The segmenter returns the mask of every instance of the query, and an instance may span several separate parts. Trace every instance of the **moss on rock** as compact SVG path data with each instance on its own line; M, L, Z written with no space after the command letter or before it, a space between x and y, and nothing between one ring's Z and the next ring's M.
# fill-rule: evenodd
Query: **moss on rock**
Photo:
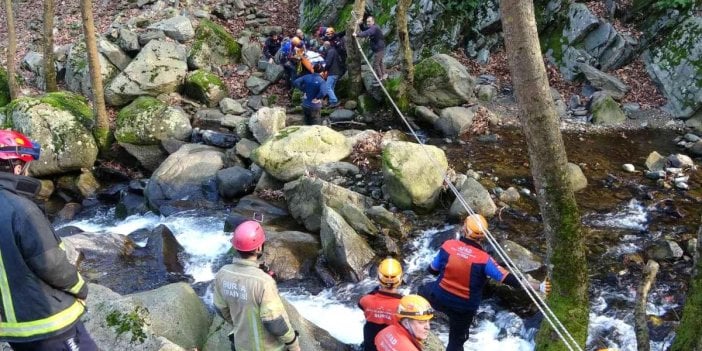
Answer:
M69 112L77 118L82 125L89 129L93 128L95 117L93 109L89 106L88 101L84 96L66 91L60 91L46 94L38 99L40 102L45 103L57 109Z
M220 65L235 63L241 59L241 46L231 34L222 26L209 20L202 19L195 33L195 38L188 59L189 63L197 67L203 67L208 63L212 63Z
M447 78L447 74L443 67L436 61L431 57L426 59L425 59L415 66L415 71L414 80L415 86L422 86L425 80L432 78Z
M143 140L146 136L146 132L148 120L154 116L159 115L167 108L166 104L155 98L147 96L141 96L128 105L121 109L117 115L115 137L118 141L138 145L143 144Z
M214 107L219 101L227 95L227 87L218 76L210 72L201 69L193 72L188 75L183 88L185 94L206 104L210 107Z

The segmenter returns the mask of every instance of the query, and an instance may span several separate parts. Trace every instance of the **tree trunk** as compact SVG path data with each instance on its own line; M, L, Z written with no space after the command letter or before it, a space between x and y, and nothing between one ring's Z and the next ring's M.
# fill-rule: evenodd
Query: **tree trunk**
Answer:
M102 152L108 151L110 144L110 132L108 119L105 105L103 84L101 74L101 70L97 47L92 7L92 0L81 0L81 10L84 27L84 33L90 73L91 85L96 121L93 133L99 148Z
M347 64L350 83L350 96L355 98L362 94L363 90L363 85L361 73L362 58L356 43L356 38L352 35L358 28L357 20L362 20L365 10L365 0L354 0L353 13L347 25L346 37L347 47Z
M584 348L587 334L589 304L587 264L584 247L584 238L580 215L571 185L567 177L567 158L559 127L559 121L551 95L538 39L533 2L521 0L502 0L501 5L503 30L511 75L518 101L522 127L527 143L530 159L530 166L543 222L547 245L547 259L552 267L551 276L553 284L553 292L549 299L549 306L578 343ZM557 337L549 325L544 324L537 336L536 350L565 350L565 345Z
M411 0L399 0L397 7L397 30L400 47L400 51L402 56L403 70L403 79L401 79L398 91L398 99L397 103L399 108L404 111L409 110L409 93L413 87L414 76L413 55L412 50L410 45L407 18L408 11L411 4Z
M45 86L46 92L53 92L58 91L56 79L56 72L54 62L54 42L53 38L54 16L55 11L54 0L44 0L43 26L44 32L44 53L43 51L44 65Z
M19 96L20 92L16 77L16 67L15 58L17 47L17 42L14 19L12 0L5 0L7 32L8 38L7 61L8 84L9 88L10 98L13 100Z
M690 283L685 304L683 310L682 319L676 331L676 337L669 351L686 351L690 350L697 351L702 350L702 333L699 332L702 328L702 296L702 222L698 230L697 244L695 248L693 272L690 279Z
M648 295L650 289L656 278L659 268L659 264L653 260L649 260L644 269L644 276L637 290L637 302L635 308L635 331L637 342L637 351L650 351L650 343L646 310Z

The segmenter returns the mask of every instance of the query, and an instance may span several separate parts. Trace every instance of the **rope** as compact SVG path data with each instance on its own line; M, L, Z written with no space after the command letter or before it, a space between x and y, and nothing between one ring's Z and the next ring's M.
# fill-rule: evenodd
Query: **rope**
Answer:
M505 264L510 272L516 276L522 288L537 307L554 330L570 351L576 350L583 351L571 334L527 280L523 274L500 245L491 233L488 228L482 228L482 224L478 223L490 244L494 249L498 256ZM382 83L382 82L373 68L368 58L363 51L360 42L356 36L354 36L354 41L361 55L368 66L373 76L399 116L419 145L427 157L433 164L436 169L440 169L439 165L427 150L426 146L421 140L407 119L396 104ZM445 172L443 176L444 181L466 211L470 215L476 214L450 180ZM356 19L358 18L356 12L352 11L352 16Z

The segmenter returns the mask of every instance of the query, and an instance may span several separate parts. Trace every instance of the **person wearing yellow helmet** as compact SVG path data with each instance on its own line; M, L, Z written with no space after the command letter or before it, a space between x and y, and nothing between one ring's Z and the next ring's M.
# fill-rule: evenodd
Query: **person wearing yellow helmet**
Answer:
M448 240L444 242L428 268L428 272L439 277L435 281L420 287L419 292L422 296L426 297L436 309L445 313L449 318L449 341L446 351L452 351L463 350L463 345L468 338L470 325L482 299L483 289L489 278L515 288L520 288L520 284L517 278L502 267L483 249L482 244L488 230L488 222L481 214L472 214L466 218L462 226L462 236L457 240ZM534 288L546 294L550 291L550 284L547 280L540 284L537 282L531 283Z
M408 295L401 298L395 315L399 322L390 326L379 332L375 339L375 344L378 351L420 351L423 347L422 343L428 336L430 329L430 321L433 317L433 310L429 302L421 296L417 295Z
M377 351L374 341L376 336L380 331L388 326L397 322L396 314L402 295L398 292L397 288L401 285L403 272L402 267L399 261L393 258L385 258L378 266L378 270L377 277L380 284L372 291L361 298L358 305L364 313L366 320L363 330L364 338L363 351Z

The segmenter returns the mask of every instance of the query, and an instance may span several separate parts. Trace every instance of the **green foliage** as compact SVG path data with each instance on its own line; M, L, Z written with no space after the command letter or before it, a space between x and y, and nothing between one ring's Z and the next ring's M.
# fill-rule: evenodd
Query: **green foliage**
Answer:
M438 1L445 9L445 13L453 14L458 16L467 17L473 14L479 4L479 0L440 0Z
M655 8L660 10L671 9L685 10L691 8L694 4L696 0L658 0L654 5Z
M7 105L10 101L9 87L7 73L1 66L0 69L0 107Z
M127 332L131 332L131 342L133 343L137 341L142 344L147 337L146 333L144 331L144 327L149 324L145 320L145 316L149 313L148 309L137 305L134 310L128 313L123 313L119 311L115 310L109 313L106 317L106 322L108 326L115 327L118 336Z

